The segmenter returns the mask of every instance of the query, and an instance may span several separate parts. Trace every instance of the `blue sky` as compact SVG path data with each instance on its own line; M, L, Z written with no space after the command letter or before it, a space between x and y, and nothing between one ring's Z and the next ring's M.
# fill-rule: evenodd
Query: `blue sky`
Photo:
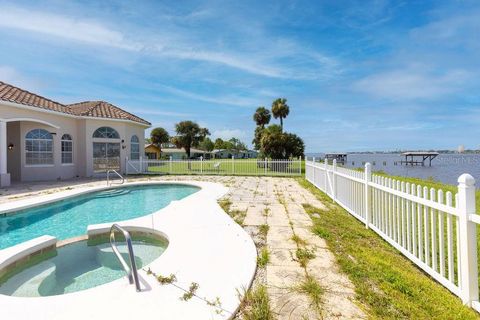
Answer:
M439 148L456 149L461 143L467 148L480 148L480 1L154 1L89 1L69 2L57 0L40 3L36 1L0 1L0 79L65 103L102 99L122 107L173 133L174 122L191 119L209 128L213 137L229 138L235 136L250 144L254 128L252 114L257 106L268 106L277 97L287 97L292 114L285 120L285 129L298 134L305 139L307 152Z

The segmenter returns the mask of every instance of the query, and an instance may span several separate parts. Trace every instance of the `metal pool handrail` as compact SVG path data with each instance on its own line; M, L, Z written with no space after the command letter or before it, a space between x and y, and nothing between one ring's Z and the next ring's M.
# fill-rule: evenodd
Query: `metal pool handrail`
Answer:
M118 259L122 265L123 268L127 274L130 284L134 283L136 288L137 292L141 291L138 276L133 249L131 237L129 232L124 229L117 224L112 224L110 231L110 241L112 249ZM123 233L127 245L130 263L130 265L128 265L120 253L117 247L115 237L115 230Z
M123 180L118 184L123 184L125 182L125 178L115 170L113 169L111 169L107 171L107 186L111 185L110 184L110 177L109 179L110 173L114 173Z

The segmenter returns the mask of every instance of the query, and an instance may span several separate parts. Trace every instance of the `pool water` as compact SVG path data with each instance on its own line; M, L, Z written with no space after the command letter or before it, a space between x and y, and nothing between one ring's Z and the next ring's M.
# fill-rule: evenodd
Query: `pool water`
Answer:
M0 285L0 294L23 297L32 297L57 295L79 291L94 287L125 277L125 281L129 283L126 274L117 258L113 252L109 243L92 246L88 246L86 241L80 241L57 249L58 254L54 257L43 261L16 274ZM167 246L166 241L138 241L133 241L133 246L137 270L150 263L161 255ZM118 249L128 264L129 259L126 244L118 243ZM130 290L135 290L134 284Z
M199 190L199 188L194 186L170 184L160 185L142 185L108 189L103 191L94 192L17 212L0 218L0 250L43 235L50 235L62 240L85 234L88 225L126 220L153 213L167 206L172 200L179 200Z

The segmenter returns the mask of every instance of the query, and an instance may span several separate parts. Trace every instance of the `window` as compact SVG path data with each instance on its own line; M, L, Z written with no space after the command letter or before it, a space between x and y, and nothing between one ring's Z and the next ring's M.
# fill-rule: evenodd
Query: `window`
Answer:
M28 132L25 138L26 148L26 165L51 165L54 163L53 154L53 138L52 134L47 131L43 129L35 129L29 132Z
M62 160L62 164L72 164L73 162L73 144L72 137L68 134L64 134L61 138L61 149L62 153L61 156Z
M117 131L114 129L110 127L99 127L93 134L93 138L97 138L116 139L120 139L120 137Z
M130 155L131 160L139 160L140 158L140 148L139 139L135 134L131 139L131 157Z

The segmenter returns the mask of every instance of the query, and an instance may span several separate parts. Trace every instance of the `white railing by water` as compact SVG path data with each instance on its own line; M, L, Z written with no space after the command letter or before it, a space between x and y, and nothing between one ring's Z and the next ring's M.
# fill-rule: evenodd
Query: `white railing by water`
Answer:
M203 159L179 160L154 160L142 158L138 160L126 159L126 174L153 174L200 175L227 175L280 176L302 176L302 159L285 159L281 160L261 159L211 159L207 160Z
M475 180L470 174L464 174L458 178L458 192L454 194L377 175L372 174L370 164L366 163L364 172L336 166L335 159L333 164L306 159L305 178L326 194L366 226L375 232L433 278L462 299L463 303L480 312L477 252L477 224L480 224L480 215L476 215L475 188Z

